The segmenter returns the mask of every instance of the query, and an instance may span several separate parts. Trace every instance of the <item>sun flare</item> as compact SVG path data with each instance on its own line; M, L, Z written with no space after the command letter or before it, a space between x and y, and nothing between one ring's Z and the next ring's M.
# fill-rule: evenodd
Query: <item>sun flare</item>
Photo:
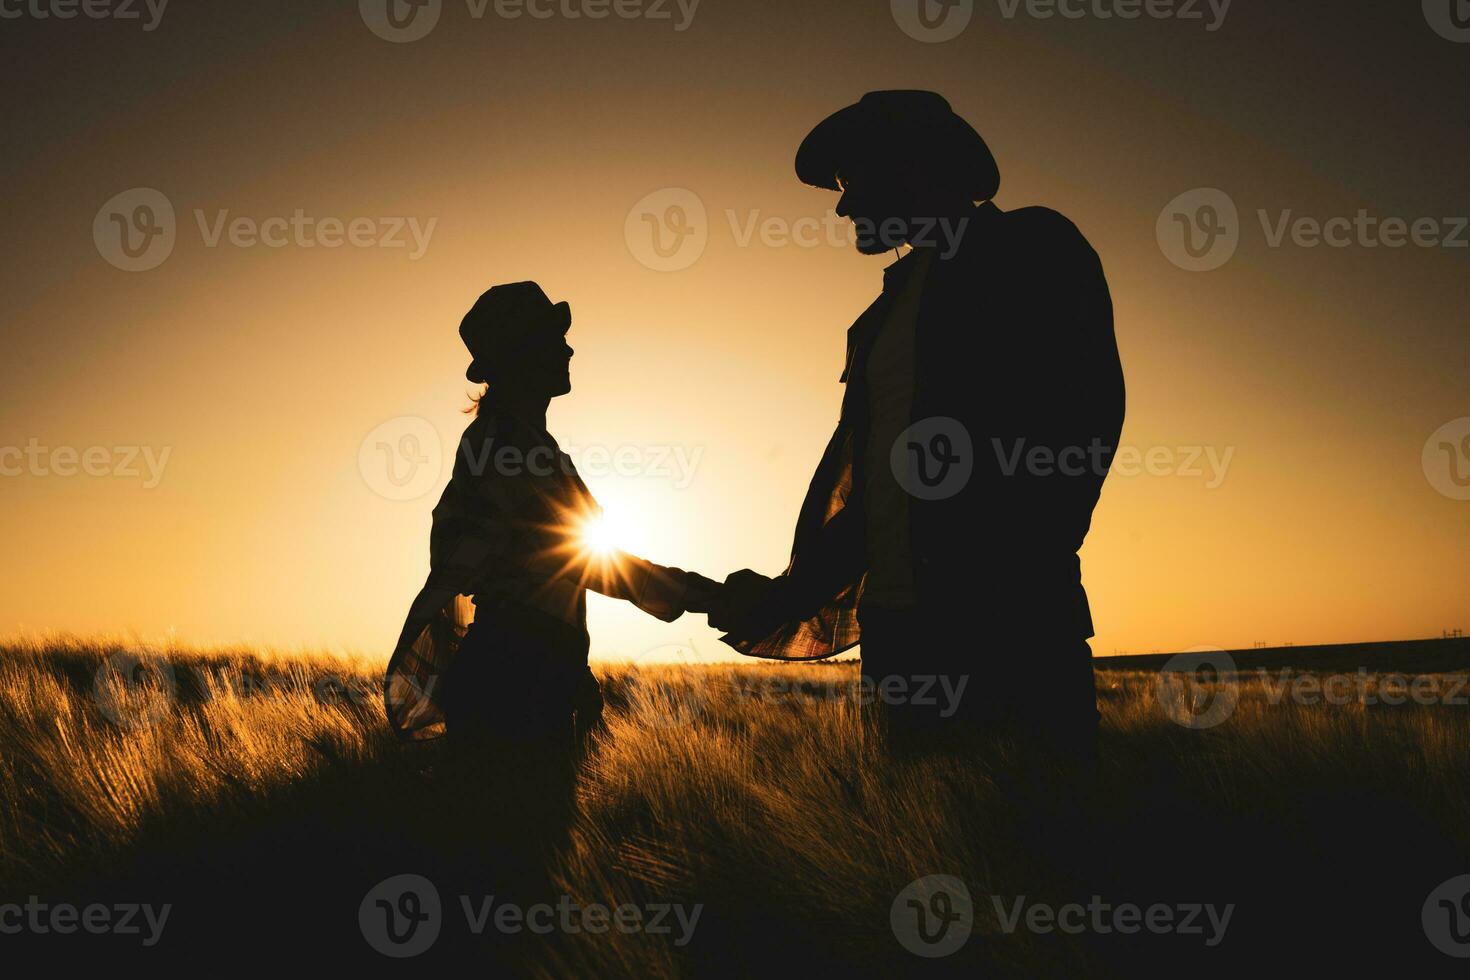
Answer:
M626 538L626 528L622 527L617 520L604 512L590 517L583 523L581 537L583 545L588 552L600 557L609 557L621 549Z

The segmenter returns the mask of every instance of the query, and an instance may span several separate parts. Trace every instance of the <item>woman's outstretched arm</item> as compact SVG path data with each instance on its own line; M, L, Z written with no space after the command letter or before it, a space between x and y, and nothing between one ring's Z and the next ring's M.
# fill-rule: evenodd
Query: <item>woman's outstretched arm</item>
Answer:
M722 588L720 584L695 573L676 568L659 565L618 550L607 556L591 556L586 561L583 579L587 588L610 597L627 600L662 621L673 621L686 612L707 609L710 599Z

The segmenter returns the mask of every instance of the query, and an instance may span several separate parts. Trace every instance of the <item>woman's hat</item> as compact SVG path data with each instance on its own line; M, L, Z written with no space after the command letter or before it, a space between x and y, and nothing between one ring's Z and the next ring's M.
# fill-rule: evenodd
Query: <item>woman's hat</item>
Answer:
M927 91L899 90L867 93L859 102L836 112L817 125L803 141L796 156L796 174L805 184L838 191L837 175L860 160L887 159L913 159L938 176L958 182L972 201L989 201L999 189L1000 177L997 163L983 139L939 94Z
M528 281L494 286L482 294L462 320L459 333L473 359L465 374L469 381L478 384L486 382L490 370L503 361L527 340L538 333L555 331L556 336L565 335L571 324L570 306L567 302L552 303L537 283Z

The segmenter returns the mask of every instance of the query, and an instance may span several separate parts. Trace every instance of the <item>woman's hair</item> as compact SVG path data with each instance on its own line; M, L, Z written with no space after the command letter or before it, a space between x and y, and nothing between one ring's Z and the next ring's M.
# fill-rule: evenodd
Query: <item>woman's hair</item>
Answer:
M482 404L489 394L489 385L487 384L482 386L478 393L470 395L470 404L463 409L464 414L473 414L477 416L480 414Z

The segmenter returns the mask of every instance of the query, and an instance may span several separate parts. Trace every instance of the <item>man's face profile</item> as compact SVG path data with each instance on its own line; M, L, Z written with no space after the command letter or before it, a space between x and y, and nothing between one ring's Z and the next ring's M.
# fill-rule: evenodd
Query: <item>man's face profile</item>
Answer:
M863 255L874 255L898 248L910 238L910 220L913 216L912 196L909 192L910 175L902 168L857 164L845 168L836 176L841 195L836 207L836 214L851 219L856 229L856 246Z

